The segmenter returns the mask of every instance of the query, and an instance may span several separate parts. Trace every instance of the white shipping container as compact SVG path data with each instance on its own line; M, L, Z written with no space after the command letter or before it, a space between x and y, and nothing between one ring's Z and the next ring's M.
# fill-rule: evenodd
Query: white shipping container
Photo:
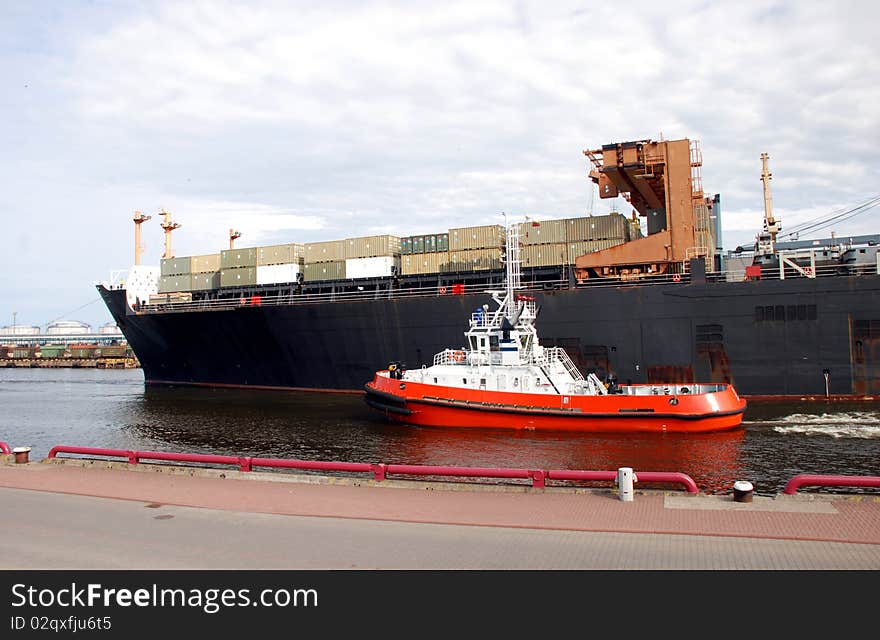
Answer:
M392 275L392 269L395 268L399 274L400 262L399 257L389 256L377 256L379 257L351 258L345 260L345 269L346 277L350 279L382 277Z
M256 271L256 284L259 285L282 283L295 282L300 271L300 265L295 263L288 263L286 264L277 264L257 266Z

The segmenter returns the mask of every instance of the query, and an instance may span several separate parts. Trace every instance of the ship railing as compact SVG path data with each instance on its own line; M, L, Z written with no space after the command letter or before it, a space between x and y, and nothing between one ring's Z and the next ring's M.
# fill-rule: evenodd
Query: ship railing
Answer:
M561 347L544 347L541 355L533 355L533 363L541 367L560 363L573 379L579 381L584 380L583 375L571 359L566 351Z
M445 349L445 350L434 355L433 366L444 365L462 365L467 363L468 357L468 351L461 349L457 350L453 349Z
M333 302L348 303L356 301L420 298L434 298L465 294L484 294L487 289L486 284L466 284L452 293L448 287L405 288L386 290L315 293L303 293L257 296L243 294L228 298L207 300L158 302L154 304L142 304L138 310L143 313L153 313L224 310L255 306L289 306ZM577 288L612 286L681 286L691 283L691 274L687 272L679 274L653 274L636 277L618 276L613 277L593 278L576 284ZM818 265L815 270L817 277L878 275L877 264L854 264ZM571 287L571 283L566 279L531 282L524 278L520 293L567 289ZM706 282L736 282L746 280L744 269L728 269L706 273ZM762 279L779 279L779 269L768 267L762 271ZM787 269L785 274L786 280L806 277L792 269Z

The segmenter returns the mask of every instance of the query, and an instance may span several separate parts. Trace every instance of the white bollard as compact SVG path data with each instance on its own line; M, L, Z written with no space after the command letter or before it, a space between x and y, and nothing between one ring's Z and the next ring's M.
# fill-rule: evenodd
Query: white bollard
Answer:
M622 467L617 470L617 479L620 501L634 501L634 496L633 483L638 481L632 469L628 467Z

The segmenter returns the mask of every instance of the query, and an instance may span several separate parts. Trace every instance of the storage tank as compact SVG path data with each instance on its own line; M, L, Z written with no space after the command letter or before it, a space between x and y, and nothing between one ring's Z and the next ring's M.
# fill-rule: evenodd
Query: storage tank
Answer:
M7 336L30 335L36 335L40 334L40 327L36 326L20 325L16 325L14 326L5 326L0 329L0 335Z
M100 327L99 333L103 335L121 335L121 331L117 325L112 322L108 322Z
M47 328L46 334L55 335L66 334L64 335L74 334L78 335L91 333L91 329L90 325L79 321L71 320L61 320L50 324Z

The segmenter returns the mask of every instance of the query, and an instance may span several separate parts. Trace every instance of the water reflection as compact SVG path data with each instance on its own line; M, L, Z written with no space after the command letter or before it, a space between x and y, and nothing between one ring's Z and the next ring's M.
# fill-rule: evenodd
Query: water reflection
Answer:
M207 389L144 387L141 372L134 370L0 370L0 401L8 418L0 427L0 441L33 447L32 458L44 457L55 444L346 461L559 469L615 469L621 466L654 471L680 471L691 475L703 491L729 491L734 480L751 480L759 493L776 493L797 473L823 473L849 475L880 475L880 412L870 404L755 403L749 407L743 429L712 434L661 434L605 435L406 427L386 423L356 395Z
M705 491L726 488L741 472L740 451L746 433L742 429L711 434L601 434L429 428L389 425L368 409L359 396L300 393L251 392L219 390L150 388L121 411L139 418L126 426L136 439L160 449L314 459L486 467L493 466L550 469L616 469L621 466L654 471L679 471L686 470Z

